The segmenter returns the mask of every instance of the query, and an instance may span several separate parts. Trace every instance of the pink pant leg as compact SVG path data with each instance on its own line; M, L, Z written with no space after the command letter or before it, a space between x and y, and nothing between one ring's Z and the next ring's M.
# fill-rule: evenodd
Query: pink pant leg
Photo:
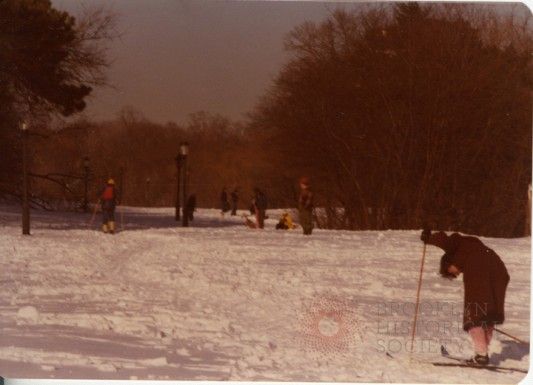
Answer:
M485 329L485 336L487 348L488 348L492 339L494 328L494 327L492 324Z
M485 330L481 327L472 327L468 331L472 339L475 353L478 354L484 355L488 354L488 349L487 338Z

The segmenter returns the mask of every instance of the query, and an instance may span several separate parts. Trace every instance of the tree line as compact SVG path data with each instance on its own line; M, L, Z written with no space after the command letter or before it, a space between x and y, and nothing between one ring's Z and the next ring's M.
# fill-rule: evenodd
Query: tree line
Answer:
M285 164L283 171L290 180L303 172L314 176L316 189L326 213L317 219L326 227L356 229L419 228L425 223L433 227L488 235L509 236L523 234L527 199L527 187L531 180L531 30L528 16L521 20L507 18L475 6L406 3L388 7L373 7L365 12L336 11L322 23L306 23L294 29L286 38L286 46L292 56L252 115L251 128L272 144L272 153L277 156L272 165Z
M160 124L149 121L134 109L125 108L114 121L94 122L83 119L73 122L46 138L34 138L33 147L41 149L34 155L33 170L41 175L45 175L49 169L65 176L61 177L53 176L61 183L50 183L45 180L34 183L33 190L38 195L52 201L58 198L68 201L82 201L85 180L68 176L84 176L84 156L89 158L89 199L92 203L97 200L100 191L108 178L114 178L119 190L121 203L127 205L161 207L175 205L177 185L176 177L177 173L176 158L181 142L187 141L191 149L188 158L187 175L188 193L196 195L200 207L219 207L219 196L222 188L239 189L242 201L249 202L254 185L249 176L253 174L254 163L247 161L254 158L255 146L245 134L242 126L221 116L202 112L191 114L186 125L180 126L174 123ZM72 186L72 191L65 191L64 184Z

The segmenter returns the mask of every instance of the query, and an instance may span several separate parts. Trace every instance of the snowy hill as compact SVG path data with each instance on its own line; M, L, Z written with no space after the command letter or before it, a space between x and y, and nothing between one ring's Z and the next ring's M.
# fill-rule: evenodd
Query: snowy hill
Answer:
M21 236L19 208L2 206L0 212L0 375L7 377L137 379L405 382L518 383L526 375L517 372L503 373L467 368L446 368L431 366L430 361L444 361L438 349L443 342L452 354L468 357L472 353L468 336L461 329L463 282L442 280L436 273L442 250L428 246L415 351L410 360L409 341L422 247L417 231L356 232L316 230L311 237L304 237L300 230L274 231L277 215L271 213L265 231L246 228L239 217L221 218L217 210L200 210L190 228L182 228L173 220L173 209L145 209L123 208L123 225L114 237L97 231L99 218L89 227L90 214L32 212L32 237ZM503 258L511 276L506 305L506 322L501 329L529 341L530 238L514 239L482 239ZM530 348L497 333L491 346L491 363L528 369Z

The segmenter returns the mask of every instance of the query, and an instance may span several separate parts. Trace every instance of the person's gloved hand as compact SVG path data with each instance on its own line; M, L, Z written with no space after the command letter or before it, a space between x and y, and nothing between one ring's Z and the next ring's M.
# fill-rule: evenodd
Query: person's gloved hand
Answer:
M431 230L428 228L424 228L420 237L421 240L425 243L427 243L429 241L431 234Z

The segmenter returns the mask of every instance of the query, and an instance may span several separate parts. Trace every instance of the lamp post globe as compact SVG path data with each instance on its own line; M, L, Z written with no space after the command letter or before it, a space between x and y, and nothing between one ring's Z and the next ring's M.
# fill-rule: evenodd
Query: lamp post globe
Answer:
M187 156L189 151L189 146L188 142L182 142L180 145L180 155L185 156Z

